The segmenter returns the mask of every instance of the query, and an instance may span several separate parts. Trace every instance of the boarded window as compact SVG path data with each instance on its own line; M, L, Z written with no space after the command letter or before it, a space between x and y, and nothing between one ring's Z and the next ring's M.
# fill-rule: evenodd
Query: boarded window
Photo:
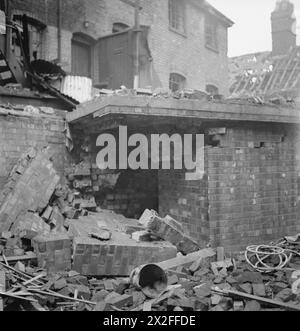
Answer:
M211 16L210 15L206 17L205 22L205 38L206 46L214 50L218 50L218 24L215 19Z
M169 0L169 24L171 28L179 32L184 33L185 33L185 1L183 0Z
M82 36L76 35L75 34L72 40L72 74L76 76L91 77L92 65L92 47L91 43L89 39Z
M172 73L170 74L169 87L172 92L175 92L180 91L184 89L186 84L186 78L183 76L179 74L175 73Z
M216 85L209 84L207 85L206 86L206 91L209 95L214 96L219 94L219 90L218 87L214 86Z

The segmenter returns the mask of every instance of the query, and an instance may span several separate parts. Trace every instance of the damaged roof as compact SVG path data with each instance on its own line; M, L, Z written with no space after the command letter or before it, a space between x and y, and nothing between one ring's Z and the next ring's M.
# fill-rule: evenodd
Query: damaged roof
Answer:
M293 49L285 55L273 56L271 52L265 52L249 54L242 56L232 58L229 60L230 78L230 92L232 97L266 96L270 97L279 96L286 98L294 99L300 96L300 46Z

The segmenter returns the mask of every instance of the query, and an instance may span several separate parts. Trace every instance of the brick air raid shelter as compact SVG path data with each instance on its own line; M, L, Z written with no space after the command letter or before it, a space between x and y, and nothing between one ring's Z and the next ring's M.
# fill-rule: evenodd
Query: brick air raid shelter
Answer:
M201 133L205 135L205 174L202 180L187 181L184 170L123 170L113 192L101 197L95 193L97 202L106 208L122 213L129 217L139 217L145 208L156 209L164 217L167 213L182 223L187 231L204 246L210 243L214 246L224 246L229 251L235 252L245 248L249 244L265 243L300 231L299 210L300 167L299 128L300 120L297 109L293 108L229 101L216 102L139 97L112 96L98 99L79 106L77 110L67 116L72 131L74 142L83 138L89 140L92 166L95 178L100 171L95 164L97 151L96 138L103 132L117 132L120 125L127 125L129 133ZM123 201L130 200L131 208L122 211Z

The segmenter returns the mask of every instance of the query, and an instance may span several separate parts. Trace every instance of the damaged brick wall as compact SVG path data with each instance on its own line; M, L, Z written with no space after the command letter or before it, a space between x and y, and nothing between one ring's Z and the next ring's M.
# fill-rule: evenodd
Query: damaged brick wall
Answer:
M214 132L210 137L206 136L205 161L206 176L200 181L190 182L185 180L183 172L177 171L160 171L159 178L159 211L162 216L169 214L184 225L185 229L200 243L211 243L214 247L223 246L229 251L238 251L243 249L248 245L266 243L290 234L298 233L300 229L299 213L300 179L300 160L299 135L296 129L288 126L271 124L263 125L250 124L237 127L228 127Z
M185 181L185 172L172 170L171 171L161 170L159 173L159 212L161 216L169 215L181 222L186 232L191 236L199 241L199 243L204 243L209 241L209 230L208 207L208 188L207 177L205 175L201 181Z
M153 171L131 171L129 170L121 172L115 187L101 190L101 186L99 192L95 192L96 201L99 206L105 209L112 210L125 216L131 218L138 218L141 216L145 209L151 209L158 210L158 198L157 189L158 185L157 176L157 172Z
M129 170L104 170L99 169L96 163L96 158L99 150L96 146L97 135L87 133L86 131L77 130L73 130L72 133L75 146L72 154L73 162L78 168L84 169L88 176L83 176L74 184L79 187L89 185L85 199L92 195L95 199L97 206L103 209L107 209L123 215L129 218L139 218L146 209L153 209L158 210L158 171L146 170L135 171Z
M64 119L60 117L50 117L44 116L38 117L0 116L0 189L4 185L10 172L21 156L29 147L35 147L40 148L44 146L50 146L54 153L53 160L55 168L60 174L64 174L64 168L68 161L67 151L65 146L64 123Z
M247 245L268 242L289 234L294 234L300 231L299 212L299 148L299 138L296 128L274 125L250 125L227 129L227 134L218 137L221 144L217 147L209 147L208 152L208 175L209 219L212 244L216 246L224 246L233 251L241 249Z

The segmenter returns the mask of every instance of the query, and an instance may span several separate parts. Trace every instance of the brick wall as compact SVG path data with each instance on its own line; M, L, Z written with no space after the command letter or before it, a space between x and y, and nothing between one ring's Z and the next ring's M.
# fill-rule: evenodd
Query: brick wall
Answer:
M63 175L64 168L67 161L67 156L65 144L64 127L64 120L60 117L30 117L0 116L0 189L6 181L7 177L21 155L30 147L36 146L37 147L50 146L54 152L53 160L56 170Z
M208 207L208 203L207 176L204 176L202 181L185 181L185 172L172 170L174 171L161 170L159 173L159 213L163 216L169 215L178 221L182 223L184 230L191 236L199 241L199 243L207 243L209 240L209 230Z
M153 74L158 86L169 88L169 76L172 71L184 75L187 80L187 88L191 88L205 90L206 84L213 84L219 87L220 93L228 95L227 28L220 24L218 28L219 51L215 52L205 48L204 31L204 20L205 14L187 1L186 19L186 35L182 35L170 30L168 20L168 0L144 0L140 2L143 7L141 14L141 24L150 26L149 44L153 58ZM134 21L134 9L119 0L62 0L62 58L63 66L66 71L71 71L71 41L73 33L80 32L97 39L102 36L112 33L113 23L120 22L133 27ZM52 60L57 59L57 0L12 0L11 5L14 11L20 11L39 19L48 26L45 32L45 43L43 51L45 59ZM89 22L86 28L84 22Z
M146 209L158 209L158 171L146 170L133 171L129 169L127 170L103 170L99 169L96 163L96 158L100 148L96 147L96 140L98 136L82 128L83 129L72 130L72 136L75 143L75 147L72 156L74 165L85 164L84 167L90 170L90 175L87 179L91 182L90 192L95 199L96 203L100 208L110 210L123 215L129 218L139 218ZM112 132L115 136L118 142L118 132Z
M291 127L272 125L253 125L249 124L238 127L228 127L225 135L211 137L211 145L206 145L205 159L206 175L202 181L191 182L185 181L182 172L160 172L159 181L159 208L162 215L169 214L182 223L187 231L200 242L209 242L214 246L224 246L229 251L238 251L244 249L247 245L267 243L299 232L300 228L299 214L300 180L300 162L299 136L296 130Z
M209 218L211 233L211 240L215 246L221 245L235 251L249 244L265 243L289 234L298 233L300 229L299 212L299 152L298 148L299 140L298 134L290 127L266 125L247 126L249 127L234 128L228 129L227 134L221 138L220 147L208 148L208 176Z
M210 125L204 122L200 132L205 132L205 174L202 180L196 181L186 181L185 176L185 171L165 170L158 171L158 175L153 171L122 171L116 186L110 191L100 190L96 195L98 204L104 208L108 208L130 217L138 217L143 208L157 209L162 217L169 215L183 224L185 231L203 246L210 242L213 246L223 246L230 251L240 251L250 244L265 243L279 239L286 235L292 235L300 231L299 211L300 201L300 150L299 146L300 140L296 127L284 125L249 123L235 126L227 124L226 130L210 130ZM92 160L94 164L97 151L95 147L95 136L90 141L93 147ZM170 134L167 127L163 131ZM86 136L85 130L80 136ZM136 206L133 210L128 206Z

